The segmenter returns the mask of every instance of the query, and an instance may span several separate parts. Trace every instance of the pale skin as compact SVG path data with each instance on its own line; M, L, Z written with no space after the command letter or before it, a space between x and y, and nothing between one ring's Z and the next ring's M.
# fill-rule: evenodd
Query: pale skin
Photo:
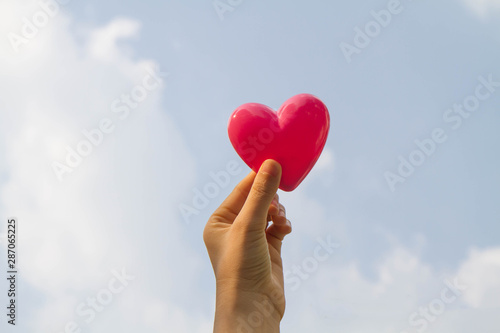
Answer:
M279 326L285 310L283 269L281 255L281 248L284 237L291 232L291 223L286 217L285 207L279 203L277 192L281 177L281 166L276 161L267 160L262 165L258 173L251 171L236 187L209 219L204 230L203 236L216 278L216 308L214 326L214 333L241 332L270 333L279 332Z

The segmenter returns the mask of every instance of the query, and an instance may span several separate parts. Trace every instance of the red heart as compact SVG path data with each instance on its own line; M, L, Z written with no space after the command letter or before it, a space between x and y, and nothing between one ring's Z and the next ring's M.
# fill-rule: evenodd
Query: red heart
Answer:
M330 118L327 107L315 96L307 94L299 94L286 101L277 112L265 105L254 103L245 104L237 108L230 117L228 128L229 138L237 153L250 168L257 172L264 161L268 159L272 159L280 163L282 167L282 176L279 188L285 191L293 191L305 178L311 170L320 156L326 142L330 125Z

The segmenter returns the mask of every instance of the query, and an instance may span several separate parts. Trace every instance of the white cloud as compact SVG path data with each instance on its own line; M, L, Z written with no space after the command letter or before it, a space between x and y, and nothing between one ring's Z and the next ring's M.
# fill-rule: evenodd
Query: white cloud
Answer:
M470 8L479 16L483 18L489 17L487 16L491 14L491 11L496 10L500 10L500 0L464 0L466 5Z
M458 275L461 276L465 284L471 286L465 295L465 300L474 308L500 308L500 248L492 248L483 251L476 249L472 249L469 253L469 257L460 267Z
M399 333L403 332L414 333L425 326L424 332L446 333L469 332L472 327L487 328L486 332L497 332L500 328L496 317L485 311L489 309L497 310L499 305L500 285L500 248L472 251L455 272L444 272L436 271L420 260L418 255L406 248L400 246L392 250L375 267L375 278L369 278L363 275L356 263L338 264L320 263L319 269L303 282L297 291L287 290L287 313L285 317L283 329L291 332L335 330L341 332L356 332L361 333L378 332ZM420 308L427 307L441 299L443 289L448 289L446 297L454 296L446 281L453 284L456 276L461 287L467 288L449 304L443 303L445 307L443 313L435 316L434 321L423 322L423 316L419 314ZM413 314L415 321L409 322ZM300 316L293 315L300 312Z
M138 35L141 22L121 17L86 33L84 46L77 43L69 27L73 22L62 11L16 54L6 38L0 39L0 117L1 153L0 168L2 175L0 205L3 216L17 215L21 224L20 243L22 253L21 278L29 289L20 295L26 310L20 329L26 331L60 332L67 321L74 320L84 324L74 311L77 305L107 286L112 269L125 268L137 278L86 328L85 332L209 332L212 325L212 310L189 309L181 301L207 297L196 293L201 279L200 270L210 264L201 243L201 235L188 235L173 203L193 187L194 162L183 142L183 138L163 107L160 90L155 91L123 122L110 111L110 102L139 83L155 63L149 60L133 60L130 50L118 42ZM443 275L424 263L415 252L397 245L375 267L375 277L370 279L363 275L356 262L326 262L295 292L287 291L288 306L283 328L289 332L330 331L333 326L344 332L399 332L408 327L408 315L438 296L443 284ZM446 275L462 277L469 288L430 328L428 332L464 332L465 321L479 322L477 311L499 307L499 249L472 250L456 271ZM287 241L292 245L287 261L314 253L304 243L317 237L319 230L333 234L343 247L349 241L345 223L327 214L319 203L309 198L300 190L283 195L289 214L295 218L294 233ZM82 137L81 130L95 128L102 117L114 117L116 129L82 164L60 184L50 166L53 160L65 160L65 145L74 146ZM0 6L0 35L21 30L21 17L37 9L36 2L30 1L31 6L21 6L15 1L1 1ZM327 149L316 166L318 177L330 174L335 166L333 153ZM480 323L499 330L495 317L485 317ZM358 170L366 170L367 163L360 161ZM200 245L193 251L193 243Z
M110 326L110 331L203 332L212 321L211 316L200 314L196 323L190 320L189 311L177 304L175 293L179 288L195 295L197 291L192 287L200 267L200 256L182 236L183 223L179 219L175 199L193 186L194 161L183 143L183 137L162 106L162 88L149 93L148 97L122 121L110 109L111 102L141 83L156 62L149 60L134 60L116 41L138 35L140 22L119 17L103 27L87 32L83 46L77 43L68 25L75 24L64 12L60 12L16 53L5 37L0 43L0 91L0 154L6 157L0 160L0 169L6 177L0 182L2 214L18 216L20 226L19 243L21 248L20 277L31 290L22 292L19 301L33 317L20 322L20 329L26 331L61 332L68 321L74 320L85 327L85 322L75 312L77 305L108 285L112 269L124 268L138 278L84 329L88 332L99 332ZM73 147L84 138L81 131L96 128L103 117L112 118L115 128L71 174L66 174L63 182L58 181L51 167L53 160L64 161L67 153L65 146ZM0 34L20 33L23 16L30 17L37 6L24 6L11 0L0 4Z
M328 170L333 171L330 169L333 169L334 165L334 154L332 150L326 147L325 147L321 155L316 164L316 168L320 170Z
M96 30L91 34L91 38L88 45L89 53L93 56L97 58L109 61L114 60L124 52L118 48L117 42L122 39L128 39L132 37L137 37L140 29L140 22L126 18L119 18L114 20L104 27Z

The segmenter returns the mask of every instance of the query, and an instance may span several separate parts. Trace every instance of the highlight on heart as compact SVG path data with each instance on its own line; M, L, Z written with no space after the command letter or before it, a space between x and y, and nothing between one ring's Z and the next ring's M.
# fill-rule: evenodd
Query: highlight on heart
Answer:
M244 162L253 170L257 172L263 162L268 159L274 159L282 165L282 176L279 188L285 191L292 191L297 188L310 172L319 158L326 143L330 127L330 115L327 107L320 99L310 94L299 94L289 99L276 111L266 105L255 103L246 103L237 108L232 114L229 120L228 127L229 138L233 147Z

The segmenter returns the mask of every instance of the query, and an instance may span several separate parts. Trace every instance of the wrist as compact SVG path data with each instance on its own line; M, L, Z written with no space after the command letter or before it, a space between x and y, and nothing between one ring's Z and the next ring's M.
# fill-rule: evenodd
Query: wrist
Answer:
M216 309L214 329L215 333L237 332L248 333L275 333L280 331L279 327L283 314L277 310L275 300L265 294L245 291L238 291L235 289L217 288L216 303Z

